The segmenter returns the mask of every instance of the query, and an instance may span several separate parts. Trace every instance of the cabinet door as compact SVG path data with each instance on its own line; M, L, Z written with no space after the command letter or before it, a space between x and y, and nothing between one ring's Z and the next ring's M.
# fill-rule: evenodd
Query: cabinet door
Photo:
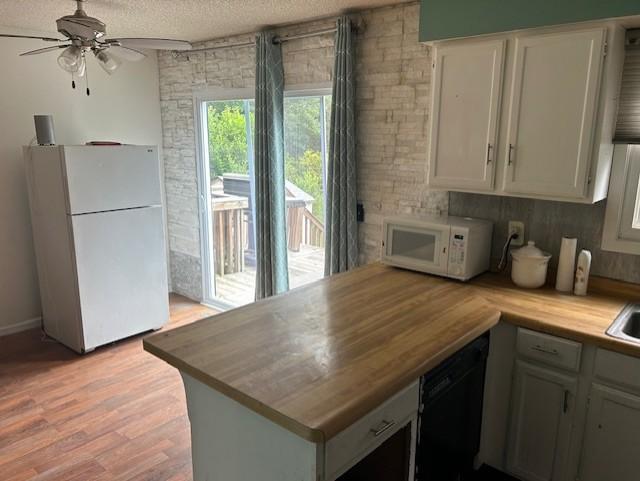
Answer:
M584 481L600 481L604 480L627 481L637 481L640 475L638 471L638 461L640 457L640 397L600 385L594 384L591 391L590 402L580 468L580 479Z
M507 455L507 470L525 481L549 481L562 479L569 445L577 381L575 377L566 375L521 361L517 361L512 396L509 444Z
M604 49L605 29L517 37L515 41L515 54L508 124L504 191L512 193L535 194L581 199L585 196L591 156Z
M429 184L436 187L458 188L467 190L488 191L493 189L498 113L502 86L504 41L493 41L474 44L437 47L435 51L435 63L429 165Z

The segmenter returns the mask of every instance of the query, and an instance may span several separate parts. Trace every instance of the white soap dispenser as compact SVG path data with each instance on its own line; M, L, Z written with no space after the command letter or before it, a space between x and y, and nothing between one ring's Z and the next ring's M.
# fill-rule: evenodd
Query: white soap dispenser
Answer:
M578 258L575 276L574 290L574 294L583 296L587 294L588 283L592 256L590 251L586 250L582 250L579 255Z

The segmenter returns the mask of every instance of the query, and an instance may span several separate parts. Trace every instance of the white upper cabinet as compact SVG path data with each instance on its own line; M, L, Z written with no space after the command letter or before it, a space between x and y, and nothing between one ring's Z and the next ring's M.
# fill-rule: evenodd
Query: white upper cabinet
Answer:
M493 189L497 139L497 132L502 82L505 40L496 40L463 45L436 47L434 51L435 59L432 108L429 180L430 185L443 188L464 187L480 191Z
M484 38L449 41L434 46L433 94L429 154L429 185L450 190L587 203L596 202L606 197L613 149L612 143L624 55L624 29L610 22L601 22L587 25L536 29Z
M605 29L516 37L514 44L515 55L506 140L507 164L504 181L504 190L510 193L535 194L574 198L585 197L592 148L604 49Z

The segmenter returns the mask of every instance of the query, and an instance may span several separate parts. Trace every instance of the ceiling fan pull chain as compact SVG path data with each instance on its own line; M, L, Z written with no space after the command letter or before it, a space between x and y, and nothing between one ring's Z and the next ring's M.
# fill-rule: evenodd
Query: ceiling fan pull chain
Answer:
M85 64L85 71L86 89L86 95L89 96L90 96L89 80L88 69L88 65Z
M74 73L70 74L72 75L72 84L71 82L72 89L75 89L76 88L75 77Z

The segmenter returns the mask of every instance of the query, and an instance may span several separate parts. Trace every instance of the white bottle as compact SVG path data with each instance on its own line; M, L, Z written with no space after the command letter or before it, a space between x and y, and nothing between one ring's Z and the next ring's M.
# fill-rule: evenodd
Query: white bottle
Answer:
M582 250L578 257L575 279L574 290L574 294L583 296L587 294L588 283L592 256L590 251L586 250Z

